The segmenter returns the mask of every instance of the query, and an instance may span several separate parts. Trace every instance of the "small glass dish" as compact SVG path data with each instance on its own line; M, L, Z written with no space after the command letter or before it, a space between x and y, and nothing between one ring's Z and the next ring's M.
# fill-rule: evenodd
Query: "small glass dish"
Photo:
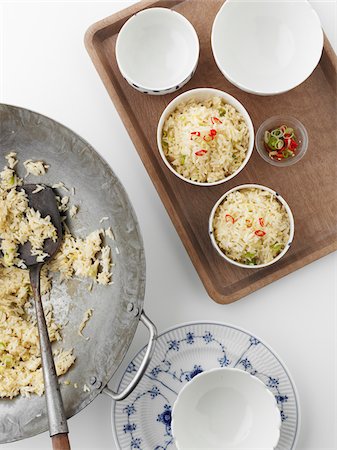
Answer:
M285 115L277 115L279 116L274 116L264 121L260 126L256 134L255 145L260 156L267 162L272 165L280 167L284 167L292 165L302 159L306 152L308 147L308 135L306 129L302 123L294 117ZM297 143L299 143L294 156L279 160L271 158L266 148L264 138L266 132L282 126L283 125L293 128Z

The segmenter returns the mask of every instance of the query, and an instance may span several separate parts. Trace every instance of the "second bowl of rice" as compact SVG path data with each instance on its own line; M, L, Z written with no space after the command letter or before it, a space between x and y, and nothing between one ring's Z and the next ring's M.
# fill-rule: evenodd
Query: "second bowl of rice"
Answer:
M200 88L185 92L171 101L162 114L158 124L157 133L157 143L160 154L167 167L178 177L187 182L195 185L208 186L217 185L229 180L239 173L247 163L252 153L254 144L254 129L249 114L240 102L230 95L220 90L207 88Z
M209 233L213 245L220 255L230 263L243 268L260 268L268 266L274 263L284 256L293 241L294 233L294 221L292 213L286 201L275 191L267 187L254 184L248 184L235 187L224 194L216 203L211 212L209 220Z

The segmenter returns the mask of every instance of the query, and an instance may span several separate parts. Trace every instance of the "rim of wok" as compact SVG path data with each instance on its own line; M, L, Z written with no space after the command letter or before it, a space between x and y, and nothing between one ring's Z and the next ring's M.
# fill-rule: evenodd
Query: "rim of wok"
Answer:
M71 229L78 236L76 230L88 226L84 234L111 225L116 241L106 240L112 251L114 284L107 286L95 285L92 292L88 292L86 282L70 281L66 286L73 303L69 310L70 323L61 331L65 341L58 346L67 349L73 347L76 358L74 366L59 379L72 381L70 387L61 383L61 389L67 417L72 417L93 401L107 384L124 358L134 336L142 309L145 291L145 259L142 237L134 211L127 194L118 178L105 160L95 151L91 145L67 127L48 117L24 108L0 103L0 157L5 163L4 156L11 151L16 151L20 168L26 159L40 159L51 165L44 177L33 177L35 182L53 184L62 181L68 188L75 187L75 198L80 200L79 219L70 219ZM12 399L0 398L0 444L27 438L48 430L48 424L44 396L40 397L32 393L31 398L25 398L20 395ZM78 335L78 327L83 317L83 312L93 305L94 312L83 333L91 338L87 341ZM100 217L110 216L110 222L99 223ZM84 383L90 388L90 392L83 392ZM58 289L57 283L53 283L52 291ZM18 170L19 176L23 177L23 170ZM73 388L73 383L79 384L77 389ZM66 183L69 177L73 184ZM90 198L95 199L89 206ZM132 302L133 308L127 306ZM71 195L59 192L63 195Z

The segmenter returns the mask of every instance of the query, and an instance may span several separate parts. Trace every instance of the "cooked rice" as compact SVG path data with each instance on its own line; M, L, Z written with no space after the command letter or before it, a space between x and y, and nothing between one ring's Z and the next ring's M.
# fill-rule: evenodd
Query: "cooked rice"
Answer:
M5 156L5 158L7 161L7 165L10 169L14 169L17 164L18 164L18 160L16 158L16 152L10 152L9 154Z
M111 227L107 227L109 228L105 229L105 236L109 237L111 240L115 240L114 234L113 233Z
M85 337L82 333L87 323L90 319L91 318L93 313L93 309L91 308L85 312L81 323L78 330L78 334L82 337L83 337L88 340L89 338L90 337Z
M214 236L217 243L223 252L232 260L248 265L255 265L267 263L273 260L276 256L282 252L289 240L290 232L290 223L288 214L283 204L281 204L273 194L268 191L257 188L245 188L231 193L227 196L217 209L214 216L213 225Z
M43 395L44 389L38 335L35 319L30 313L29 308L32 291L29 279L29 274L19 257L18 247L29 240L31 244L33 252L41 262L47 255L43 251L44 240L49 238L56 240L56 230L49 217L42 218L39 212L29 207L27 195L21 188L22 181L14 171L17 162L15 153L11 152L6 158L8 164L0 174L0 398L7 397L12 398L18 395L28 396L33 393ZM108 285L111 279L110 247L103 246L101 229L82 239L73 237L64 223L65 233L61 247L54 259L41 270L41 292L44 297L51 292L51 274L58 271L63 279L67 279L73 276L88 278L93 282ZM75 360L73 349L59 350L55 354L55 363L58 376L65 374L73 364ZM52 309L48 308L45 312L49 335L51 342L61 340L61 326L55 323ZM61 208L67 207L68 200L60 199ZM34 171L33 166L26 161L26 169ZM62 182L57 186L66 189ZM44 163L43 168L49 168Z
M59 182L55 184L51 187L54 189L62 189L66 192L69 192L69 190L65 185L63 182Z
M30 159L26 160L23 164L26 170L26 174L25 177L29 176L30 174L36 176L41 176L45 174L49 167L50 166L46 164L42 161L34 161Z
M75 217L75 216L77 213L79 208L77 207L79 206L73 205L72 205L69 210L69 215L71 218Z
M185 178L193 181L210 183L222 180L232 174L240 168L247 154L249 142L249 132L248 127L242 115L232 106L226 103L219 97L213 97L206 101L199 101L191 100L186 103L180 103L164 123L162 135L162 146L167 160L177 172Z
M42 218L39 211L35 211L29 207L27 196L23 189L15 189L22 184L22 180L18 179L13 170L6 167L1 173L0 194L0 230L1 244L0 249L3 255L1 259L1 264L8 267L22 264L18 251L18 247L29 240L32 248L32 254L38 256L43 256L43 244L45 240L49 238L56 242L57 236L57 232L49 216ZM6 178L9 171L10 172L11 180L15 180L10 187Z
M36 185L37 187L36 188L33 192L32 190L32 194L34 194L40 192L45 189L45 186L37 184Z
M60 212L66 212L69 208L68 209L69 197L67 196L65 196L60 199L59 207L58 208Z

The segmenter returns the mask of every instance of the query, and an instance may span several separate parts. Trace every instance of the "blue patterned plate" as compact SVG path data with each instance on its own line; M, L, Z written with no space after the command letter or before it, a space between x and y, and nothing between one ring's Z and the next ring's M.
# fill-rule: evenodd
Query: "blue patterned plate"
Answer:
M171 415L172 407L178 393L184 384L203 371L218 367L236 367L248 372L262 380L275 396L279 407L282 420L281 433L277 450L295 450L299 429L299 408L298 395L294 384L287 369L274 352L263 342L249 333L236 327L212 322L184 324L171 329L160 335L153 358L145 375L136 389L126 400L114 403L112 411L113 428L116 444L123 450L132 449L145 450L176 450L171 433ZM143 348L128 366L120 383L120 389L125 387L129 383L140 364L145 350Z

